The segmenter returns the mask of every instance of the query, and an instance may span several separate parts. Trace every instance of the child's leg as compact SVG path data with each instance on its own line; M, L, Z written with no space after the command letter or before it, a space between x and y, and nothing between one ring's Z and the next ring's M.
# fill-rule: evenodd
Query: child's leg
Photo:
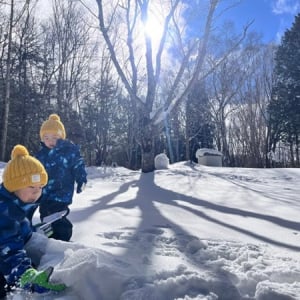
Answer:
M64 241L68 241L71 239L73 226L71 222L65 216L51 224L53 225L52 226L53 234L49 237L55 239ZM43 203L41 203L40 206L40 217L42 221L44 217L45 217L59 211L67 210L69 211L68 205L64 203L55 201L48 201Z
M44 201L40 203L39 207L40 217L41 221L43 221L43 218L57 212L59 212L64 210L68 210L69 212L68 204L62 203L64 202L52 201Z
M72 230L73 226L71 222L65 217L62 218L56 221L52 224L53 233L50 237L55 239L64 241L68 241L71 239L72 235Z

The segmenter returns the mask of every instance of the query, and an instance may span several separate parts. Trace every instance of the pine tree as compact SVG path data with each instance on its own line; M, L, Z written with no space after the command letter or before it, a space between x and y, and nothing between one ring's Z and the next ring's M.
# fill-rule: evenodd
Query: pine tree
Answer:
M189 153L189 158L194 161L197 161L195 155L197 148L213 148L213 127L209 111L208 98L203 84L199 83L196 88L192 90L188 97L186 105L186 133L189 141L189 145L188 149Z
M276 144L279 140L288 144L290 149L292 160L292 166L295 157L298 167L299 165L299 145L300 123L300 39L300 14L298 14L291 28L286 31L277 50L275 58L275 67L274 71L275 79L275 83L273 87L273 96L269 106L271 127L273 135L273 149L275 148Z

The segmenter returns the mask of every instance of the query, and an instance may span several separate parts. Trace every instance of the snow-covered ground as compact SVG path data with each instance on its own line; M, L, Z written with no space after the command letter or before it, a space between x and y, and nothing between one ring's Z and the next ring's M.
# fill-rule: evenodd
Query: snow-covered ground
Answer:
M207 167L183 162L170 165L168 169L145 174L119 167L115 168L88 167L88 183L84 192L74 196L70 217L74 224L73 242L67 243L37 236L37 247L45 247L47 251L41 262L40 269L51 265L55 267L51 280L65 283L69 287L63 292L58 294L42 295L30 295L18 290L7 299L25 299L144 300L203 299L210 300L221 299L234 300L238 299L285 300L300 299L300 222L299 218L300 206L300 169L252 169ZM2 162L0 172L1 174L4 166Z

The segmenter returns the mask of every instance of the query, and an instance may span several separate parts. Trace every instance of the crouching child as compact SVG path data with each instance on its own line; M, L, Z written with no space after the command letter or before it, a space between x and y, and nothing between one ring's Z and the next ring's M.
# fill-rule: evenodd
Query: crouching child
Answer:
M65 289L65 285L48 282L53 270L52 266L46 270L42 271L37 271L38 264L42 255L38 249L35 251L26 251L32 247L33 234L30 220L26 216L26 211L22 208L30 203L34 203L42 194L42 188L47 184L48 176L46 171L42 164L35 158L29 155L28 149L21 145L16 145L12 151L11 155L11 159L7 164L3 173L3 181L0 187L0 298L3 298L10 289L15 287L25 289L34 292L43 293L52 290L57 291L61 291ZM30 253L40 253L39 257L30 257Z

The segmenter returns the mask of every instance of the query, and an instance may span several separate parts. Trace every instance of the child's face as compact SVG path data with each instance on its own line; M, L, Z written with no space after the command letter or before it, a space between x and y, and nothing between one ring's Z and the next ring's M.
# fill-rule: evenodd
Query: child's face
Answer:
M22 202L27 203L34 203L41 195L43 186L41 185L37 185L35 186L31 186L24 188L18 190L14 192L15 194Z
M60 135L56 134L47 134L43 135L42 141L44 142L47 147L51 149L55 147L57 142L57 140L61 139Z

